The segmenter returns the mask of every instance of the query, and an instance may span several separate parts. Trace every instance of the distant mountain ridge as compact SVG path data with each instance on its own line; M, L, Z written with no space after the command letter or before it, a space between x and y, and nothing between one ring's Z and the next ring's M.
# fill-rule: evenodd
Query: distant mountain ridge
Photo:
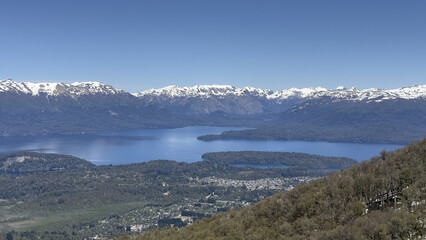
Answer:
M239 88L228 85L199 85L191 87L168 86L164 88L147 90L139 93L130 93L99 82L49 83L16 82L9 79L0 81L0 136L50 134L78 134L92 132L131 129L195 126L232 126L256 128L260 130L248 130L242 133L232 132L225 135L201 137L202 141L223 138L235 138L265 140L320 140L324 141L408 143L426 136L426 85L417 85L389 90L373 89L359 90L355 88L348 89L341 87L331 90L320 87L298 89L292 88L279 91L265 90L251 87Z
M422 85L417 85L395 89L387 90L372 88L371 89L359 90L355 87L348 89L340 86L335 89L327 89L322 87L300 88L292 88L279 91L266 90L252 87L248 87L240 88L229 85L198 85L191 87L181 87L173 85L157 89L152 89L136 93L130 93L123 90L117 89L110 85L94 81L86 82L62 83L50 83L16 82L10 79L0 81L0 92L11 92L35 95L45 94L51 96L67 95L74 96L78 95L101 94L108 94L127 93L137 97L157 97L180 98L201 97L201 98L233 96L237 97L246 96L254 96L271 100L285 100L293 98L300 99L312 99L326 96L332 98L356 101L369 100L378 101L394 99L415 99L422 98L426 99L426 84Z
M29 94L35 96L43 94L50 96L57 96L61 95L74 96L96 94L109 94L126 93L125 91L117 89L109 85L98 82L75 82L70 84L66 83L43 83L21 82L23 83L16 82L10 79L0 81L0 92L11 92L21 94Z
M134 95L139 97L150 96L160 96L173 98L188 97L204 97L206 98L216 96L244 96L248 95L255 96L272 100L285 100L291 98L313 99L326 96L334 98L349 100L376 100L376 101L392 99L407 99L426 98L426 84L424 85L417 85L389 90L378 89L374 88L362 90L359 90L355 87L347 89L341 86L333 90L320 87L296 89L298 88L285 89L280 91L265 90L251 87L239 88L229 85L197 85L193 87L181 87L173 85L158 89L152 89L134 94Z
M327 97L335 101L374 102L378 102L401 99L408 100L419 99L426 100L426 85L418 85L389 90L374 89L359 90L355 87L348 89L342 87L332 90L320 87L299 89L295 88L286 89L279 91L265 90L251 87L239 88L228 85L198 85L191 87L181 87L174 85L163 88L147 90L133 95L138 97L150 103L160 104L170 111L184 112L188 113L209 114L215 112L223 112L226 114L252 114L275 113L283 112L301 103L311 100L313 101Z
M141 128L166 127L182 127L191 122L186 119L181 121L180 116L175 116L160 106L145 102L129 93L98 82L88 82L67 84L63 83L18 83L9 79L0 82L0 136L51 134L80 134L110 130L117 130ZM168 120L174 118L173 122Z

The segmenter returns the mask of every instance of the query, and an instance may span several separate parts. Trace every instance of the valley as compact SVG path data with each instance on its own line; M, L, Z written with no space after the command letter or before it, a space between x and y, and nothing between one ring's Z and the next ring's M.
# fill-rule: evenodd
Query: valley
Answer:
M332 176L371 157L387 159L391 151L426 136L426 85L419 85L392 90L369 89L365 90L339 88L334 91L322 88L292 89L276 91L218 85L205 85L190 87L173 86L136 93L129 93L99 82L55 83L18 83L11 80L0 81L0 116L1 146L0 164L0 237L23 239L57 239L112 238L129 234L134 236L150 230L161 229L141 236L150 239L157 239L178 227L196 228L212 217L216 218L256 204L280 192L293 192L312 182L316 183L328 175ZM350 202L349 207L358 215L361 204ZM292 236L309 236L309 232L300 232L296 229ZM355 189L357 194L365 198L363 190Z
M289 191L279 193L255 204L239 210L233 210L203 219L190 226L182 228L162 228L142 234L136 239L140 240L181 239L424 239L426 235L425 225L426 207L425 175L426 153L426 138L394 152L383 152L381 156L372 158L346 170L335 172L326 177L298 186ZM130 239L127 235L118 239Z
M47 1L1 1L0 76L0 240L400 240L426 239L426 30L426 0L329 1L236 0L208 1L191 0L135 1L99 0Z
M124 233L136 233L167 225L184 226L204 217L208 217L227 210L243 208L278 192L285 191L303 183L328 175L332 170L317 168L318 164L328 163L331 168L341 168L340 162L344 161L347 167L357 164L355 160L344 158L333 158L304 154L311 163L289 168L268 168L264 169L245 167L232 167L225 163L214 163L207 161L188 163L162 160L114 166L96 166L86 161L71 156L52 154L18 152L0 156L0 200L0 234L11 234L20 239L33 239L37 237L44 239L81 239L94 236L109 237L118 236ZM257 157L267 153L259 152ZM284 160L286 155L279 156Z

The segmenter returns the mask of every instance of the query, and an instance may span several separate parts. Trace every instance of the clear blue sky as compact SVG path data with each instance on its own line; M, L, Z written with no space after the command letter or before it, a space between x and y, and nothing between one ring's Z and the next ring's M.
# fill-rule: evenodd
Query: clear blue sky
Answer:
M11 78L17 81L50 82L99 81L133 92L170 85L190 86L198 84L229 84L240 87L251 86L276 90L293 87L321 86L331 88L343 85L347 87L356 86L361 89L373 87L389 89L418 84L426 84L426 0L399 1L383 0L368 1L290 0L269 1L197 0L110 1L106 0L50 0L1 0L0 5L1 14L0 29L0 79Z

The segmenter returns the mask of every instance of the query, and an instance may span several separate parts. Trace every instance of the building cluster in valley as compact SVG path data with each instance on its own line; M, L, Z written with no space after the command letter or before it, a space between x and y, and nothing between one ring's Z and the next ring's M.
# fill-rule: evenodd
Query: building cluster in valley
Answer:
M288 190L292 188L296 185L301 183L305 183L318 178L308 177L303 177L281 178L267 178L252 180L229 179L225 178L220 178L213 176L202 178L194 178L193 180L198 182L202 184L212 184L221 186L232 187L244 187L248 190L254 191L255 190L269 189L284 190Z

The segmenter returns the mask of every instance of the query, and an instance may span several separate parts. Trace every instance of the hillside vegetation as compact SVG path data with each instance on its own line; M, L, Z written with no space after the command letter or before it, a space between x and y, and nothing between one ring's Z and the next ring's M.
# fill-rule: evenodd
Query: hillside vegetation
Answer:
M269 168L265 169L238 167L206 161L189 163L162 160L122 165L96 166L85 160L66 155L21 152L0 156L0 239L41 239L88 239L96 237L109 238L119 236L125 233L145 231L172 223L176 226L183 226L198 219L231 209L235 209L255 203L279 192L297 185L330 174L330 169L316 169L315 161L303 168Z
M281 164L293 167L311 168L322 169L328 168L333 169L345 169L357 164L356 160L344 157L334 157L292 152L276 152L254 151L232 151L228 152L211 152L203 154L202 158L216 163L233 164Z
M425 222L426 218L426 139L425 139L393 152L382 152L380 157L375 157L368 161L363 162L350 169L334 173L328 177L317 180L297 187L290 191L278 194L247 208L224 213L197 222L191 226L179 229L175 228L164 228L143 234L137 239L405 239L424 238L426 234Z
M85 170L96 167L95 165L85 160L72 156L68 155L56 154L47 154L32 152L15 152L17 153L5 154L0 154L0 174L5 173L11 173L15 174L20 173L40 172L47 171L72 170Z
M375 143L408 144L411 142L421 140L426 134L426 100L386 100L379 102L359 101L336 101L327 97L317 99L309 100L295 105L275 118L256 125L256 129L252 129L239 131L226 131L218 135L209 134L198 137L199 140L208 141L223 139L273 140L291 140L316 141L343 142Z

